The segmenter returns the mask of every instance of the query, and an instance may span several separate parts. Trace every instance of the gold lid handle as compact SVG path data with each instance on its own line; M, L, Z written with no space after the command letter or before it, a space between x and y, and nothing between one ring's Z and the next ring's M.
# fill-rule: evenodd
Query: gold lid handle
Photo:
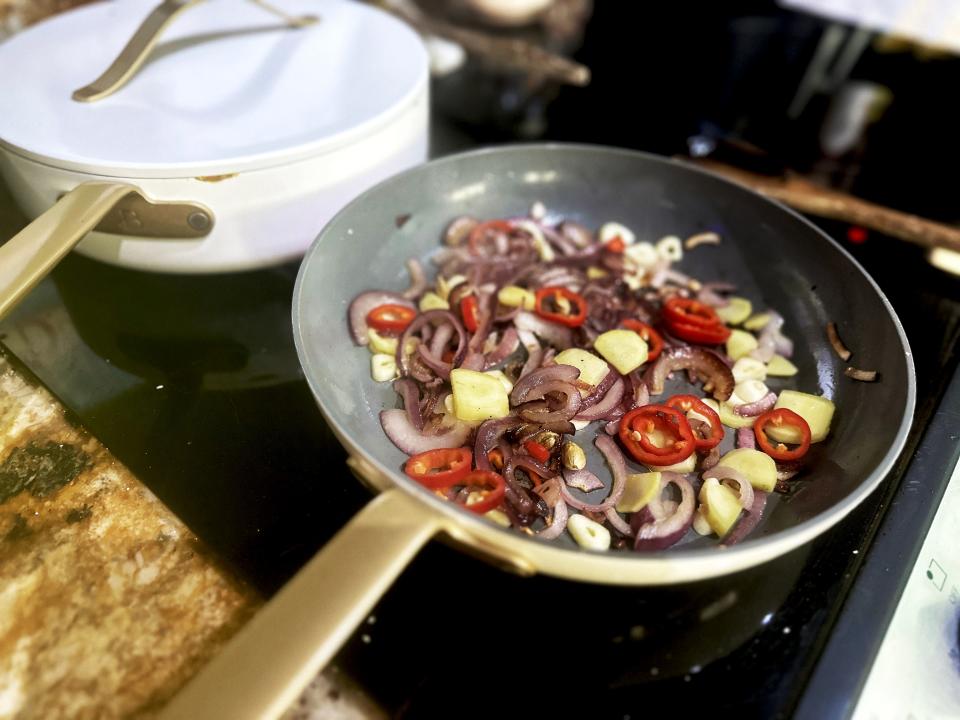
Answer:
M113 62L99 77L89 84L74 91L72 97L75 101L86 102L93 102L114 93L122 87L135 75L157 43L160 37L169 24L183 11L200 3L205 0L164 0L146 18ZM251 0L255 5L281 18L288 28L300 28L316 23L319 19L314 15L292 16L263 0Z

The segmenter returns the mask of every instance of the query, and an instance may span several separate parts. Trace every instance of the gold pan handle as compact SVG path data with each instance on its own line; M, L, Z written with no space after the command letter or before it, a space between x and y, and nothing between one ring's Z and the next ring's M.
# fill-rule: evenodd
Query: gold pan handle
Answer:
M279 717L294 702L304 688L328 662L424 544L442 528L442 516L395 487L382 493L362 509L238 634L174 699L161 714L161 720L212 718L236 720L263 720Z
M134 186L120 183L91 182L83 184L70 191L24 229L0 247L0 318L4 317L57 263L125 197L138 191Z
M205 0L165 0L150 13L112 63L99 77L89 84L74 91L72 97L75 101L92 102L107 97L121 88L135 75L157 43L168 25L183 11L200 3ZM312 15L292 16L263 0L251 0L260 8L281 18L288 27L295 28L305 27L317 22L318 18Z

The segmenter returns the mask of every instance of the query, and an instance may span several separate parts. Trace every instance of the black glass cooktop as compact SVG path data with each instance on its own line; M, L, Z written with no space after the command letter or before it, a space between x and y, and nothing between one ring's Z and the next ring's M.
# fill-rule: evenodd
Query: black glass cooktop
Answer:
M666 589L596 587L543 578L517 578L436 542L429 545L414 561L339 655L337 666L357 680L389 713L405 717L512 716L522 710L567 716L577 709L590 717L639 717L654 710L732 712L748 717L788 716L795 710L889 505L920 442L936 431L930 420L956 365L960 314L960 281L928 266L921 250L877 235L855 246L845 240L845 227L827 226L854 253L884 289L903 322L915 354L919 392L916 421L907 450L886 484L846 520L814 543L766 565L727 578ZM343 452L323 422L304 381L294 351L289 311L297 265L226 276L179 277L120 270L71 254L0 328L2 343L239 575L267 596L276 590L366 502L368 494L346 471ZM932 471L919 481L933 489L941 479Z

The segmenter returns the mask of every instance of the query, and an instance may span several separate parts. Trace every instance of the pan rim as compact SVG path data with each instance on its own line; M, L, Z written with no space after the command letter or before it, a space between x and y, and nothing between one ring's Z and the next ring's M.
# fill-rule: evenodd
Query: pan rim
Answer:
M550 142L495 145L437 158L388 178L354 199L332 218L311 245L300 266L293 292L292 319L296 350L309 386L327 423L348 452L359 456L395 486L452 520L455 539L470 541L485 535L499 549L508 547L511 556L521 553L539 572L594 581L627 584L654 584L658 578L623 576L621 572L645 567L651 570L677 566L662 581L666 583L717 576L760 564L805 544L839 522L870 495L888 475L906 445L916 406L916 377L912 351L899 317L880 287L852 255L835 240L798 212L716 173L676 159L631 149L595 144ZM326 229L374 194L395 183L403 183L428 165L434 167L479 157L525 151L549 152L570 151L638 158L657 164L669 165L707 176L770 204L787 213L830 244L866 279L892 320L903 350L907 374L906 403L893 441L882 459L850 494L825 511L796 525L764 538L753 538L719 552L717 547L680 548L650 553L619 553L562 547L536 537L525 536L495 525L451 505L403 480L399 473L376 460L348 435L328 410L326 401L319 393L306 349L302 319L303 289L312 259L322 251ZM560 566L573 559L587 557L596 572L569 572Z

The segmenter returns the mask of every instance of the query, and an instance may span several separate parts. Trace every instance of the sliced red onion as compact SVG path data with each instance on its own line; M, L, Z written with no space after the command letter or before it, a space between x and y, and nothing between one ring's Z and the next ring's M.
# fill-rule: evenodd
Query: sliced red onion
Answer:
M709 282L703 283L702 287L718 293L733 293L737 291L738 287L736 284L722 281L711 281Z
M627 412L624 408L622 403L615 407L608 413L599 419L609 422L618 420L624 416Z
M577 470L563 469L563 479L568 486L578 489L584 492L591 492L603 487L603 482L593 473L586 468Z
M774 337L774 346L776 353L784 357L788 358L793 357L794 347L793 341L785 335L780 334Z
M668 267L665 272L667 281L679 286L688 287L691 285L692 278L688 275L680 272L670 267Z
M560 486L562 479L558 476L553 476L541 484L541 486L535 489L535 492L551 507L561 500Z
M442 414L446 413L445 404L445 400L451 393L440 388L433 387L428 389L428 394L421 401L421 415L424 419L428 418L435 413Z
M444 233L444 242L451 247L456 247L462 245L466 240L470 233L479 223L479 219L469 216L459 216L449 223Z
M658 264L653 266L650 271L649 285L655 288L661 288L666 284L668 277L668 266L663 263Z
M490 294L478 291L477 296L477 329L473 334L468 343L468 350L474 352L479 352L481 351L492 328L493 316L493 310Z
M477 430L474 445L474 462L478 470L493 470L487 455L497 446L504 433L521 425L521 421L515 417L509 416L504 418L488 420L482 423ZM505 456L505 462L509 459Z
M566 256L570 256L575 254L579 248L571 239L563 235L555 229L539 221L538 226L541 231L548 242L562 254Z
M591 407L604 398L607 393L619 377L619 374L608 367L608 371L597 385L592 387L590 394L582 399L581 405L581 409L585 409ZM581 387L588 390L591 386L581 381Z
M416 349L419 359L439 377L448 380L450 372L453 367L451 363L448 363L435 356L424 344L419 344Z
M529 515L536 512L536 505L534 500L530 496L526 489L521 486L514 475L514 471L520 461L520 456L513 455L506 463L503 469L502 476L505 481L505 497L510 504L520 513L524 515Z
M624 394L624 382L619 376L602 400L585 410L582 407L574 419L590 421L605 418L618 409Z
M747 512L741 513L740 517L733 527L722 540L721 546L729 546L740 542L754 530L760 521L768 498L768 493L760 490L755 490L752 504Z
M427 288L427 282L424 270L419 260L413 258L406 260L406 266L410 275L411 283L409 288L402 294L404 298L411 299L415 298L423 294Z
M573 435L577 432L575 426L569 421L549 421L547 422L538 422L537 427L537 431L550 431L559 434L566 434Z
M575 383L580 373L579 369L571 365L559 364L538 369L528 374L517 381L510 394L510 401L512 405L519 405L529 400L542 398L544 393L534 393L541 385L558 381L571 385Z
M398 448L409 455L413 455L430 450L445 448L455 448L463 446L467 439L471 430L471 426L458 421L450 430L444 433L435 435L426 435L419 431L409 420L405 410L398 409L380 411L380 421L385 433Z
M634 549L640 551L661 550L678 542L686 533L692 524L696 504L694 491L690 483L681 475L671 472L662 472L660 491L648 505L649 513L653 516L652 520L645 518L643 514L638 513L640 522L630 522L636 533ZM661 498L662 494L671 482L681 491L681 502L671 509Z
M606 519L618 532L626 537L634 537L634 531L630 524L621 517L614 507L610 507L603 513Z
M476 293L476 289L475 285L465 279L449 289L447 301L450 308L458 308L462 300L469 295Z
M579 248L584 249L594 243L594 238L592 233L584 226L574 221L567 220L560 223L558 229L561 235L569 240Z
M436 376L432 370L421 362L419 354L410 360L409 376L427 385L435 381L442 382L442 379Z
M707 352L715 356L728 367L732 369L734 362L726 353L720 351L712 348L702 348Z
M510 307L497 304L493 321L496 323L504 323L513 321L521 310L520 306L514 307Z
M748 508L752 506L754 494L754 490L748 479L739 471L724 465L718 465L706 471L701 476L705 481L715 479L722 484L729 486L731 481L736 484L739 499L741 507Z
M563 286L576 292L580 291L586 278L580 270L562 266L558 267L552 266L542 272L538 273L533 276L532 281L536 286Z
M420 406L420 395L419 386L412 379L406 378L400 378L393 382L393 389L402 397L406 414L409 422L413 426L418 430L422 430L424 422Z
M715 308L720 308L728 306L730 301L726 298L720 295L711 287L704 285L697 294L696 299L700 302Z
M786 357L792 356L793 350L793 342L781 333L784 322L783 317L777 312L769 309L767 313L771 317L762 329L758 338L758 347L749 353L749 356L764 362L769 362L774 354L778 353Z
M732 370L713 353L703 348L687 346L679 347L665 348L654 363L645 374L645 380L651 395L660 395L664 390L664 382L671 372L684 369L691 369L699 375L706 378L705 390L712 393L719 402L726 401L732 394L735 384Z
M515 327L521 331L528 331L534 333L547 343L561 350L569 348L573 343L573 338L571 330L565 326L550 322L532 313L525 311L520 311L514 320Z
M720 453L719 446L712 447L707 455L701 460L701 468L704 470L708 470L714 467L718 464L720 457Z
M518 337L528 353L528 357L519 374L519 378L522 378L540 366L541 361L543 357L543 350L538 341L533 333L528 331L518 330Z
M538 532L537 536L546 540L556 539L565 529L569 515L569 510L560 493L559 487L561 483L559 477L554 477L543 483L540 488L535 490L553 510L549 524Z
M790 480L794 477L801 471L802 467L799 463L777 463L777 481L786 481Z
M461 369L465 369L477 371L483 371L485 367L485 359L483 354L469 351L468 352L464 359L459 366Z
M610 494L604 501L598 504L587 503L574 497L564 485L560 486L564 499L568 504L582 511L600 513L604 513L607 509L615 506L622 496L625 488L627 471L624 458L619 448L611 438L603 435L598 435L595 439L596 446L602 452L610 467L613 475L613 483Z
M356 296L350 304L348 312L348 318L351 332L354 342L359 345L365 345L369 344L367 316L375 307L386 304L394 304L416 309L410 301L399 294L385 291L374 290L362 293Z
M736 446L739 448L756 449L756 440L754 432L751 426L737 429L736 440Z
M526 399L518 408L520 417L530 422L541 423L565 422L571 420L578 412L580 405L580 394L576 387L571 383L560 380L547 380L526 393ZM554 409L546 401L547 395L563 395L563 405ZM553 366L543 370L551 370L559 366Z
M439 267L442 275L448 276L455 275L473 259L466 247L443 247L436 251L431 257L431 262Z
M615 436L619 434L620 419L616 419L618 420L607 422L604 427L604 431L611 436Z
M515 470L520 469L535 473L543 478L549 478L555 474L549 467L533 458L529 455L516 453L512 455L511 459L505 463L504 470L504 474L512 474Z
M667 347L686 347L691 344L686 341L681 339L669 333L666 329L662 327L658 329Z
M516 351L519 345L519 339L517 331L514 327L509 327L504 331L503 336L497 346L485 356L484 369L490 369L500 364Z
M640 407L649 404L650 397L650 393L646 382L642 380L634 383L634 407Z
M558 266L570 266L583 267L595 264L604 258L602 245L594 244L572 255L564 255L557 258L552 263Z
M734 406L733 409L734 414L744 417L756 417L772 409L777 401L777 393L770 392L758 401Z
M450 324L444 324L437 327L431 336L429 342L429 349L432 356L439 358L442 356L447 344L454 334L454 327Z
M409 341L420 329L429 324L439 326L449 322L458 337L458 343L451 363L443 363L438 356L434 355L425 347L421 344L417 346L418 355L423 359L437 372L435 365L441 369L437 374L447 373L442 377L449 377L449 371L461 362L466 350L467 340L467 334L461 323L450 311L442 310L430 310L417 316L404 331L399 340L396 355L396 360L401 376L411 375L411 363L405 349Z

